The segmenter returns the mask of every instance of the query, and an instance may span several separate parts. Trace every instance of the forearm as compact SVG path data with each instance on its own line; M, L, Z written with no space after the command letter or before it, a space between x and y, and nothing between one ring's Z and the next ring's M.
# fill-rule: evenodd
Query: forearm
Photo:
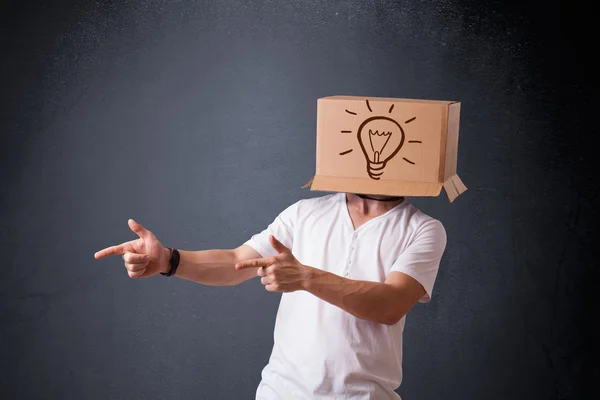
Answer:
M342 309L358 318L385 324L392 325L398 322L404 314L399 312L398 304L402 302L401 293L393 286L385 283L381 283L347 279L331 273L310 267L306 267L310 269L305 284L305 290L314 295Z
M213 250L191 251L179 250L180 256L180 263L175 275L180 278L207 285L216 286L228 286L237 285L255 275L250 276L247 271L239 271L235 269L235 264L240 261L238 256L235 250Z

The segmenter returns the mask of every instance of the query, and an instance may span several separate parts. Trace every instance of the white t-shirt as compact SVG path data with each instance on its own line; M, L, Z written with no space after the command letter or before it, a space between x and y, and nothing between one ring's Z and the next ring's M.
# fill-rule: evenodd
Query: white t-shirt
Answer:
M256 393L256 400L305 399L332 399L374 400L399 399L395 391L402 381L402 336L406 318L391 326L360 319L341 309L305 291L282 294L275 324L273 349L268 365L262 370L262 379ZM405 201L384 214L370 220L355 230L348 211L344 192L316 198L300 200L286 209L262 232L253 236L247 243L265 258L277 254L270 244L269 235L273 235L287 247L302 264L317 268L354 280L384 282L390 272L399 271L412 277L422 284L427 294L419 302L426 302L430 300L440 261L446 245L446 231L440 222L426 215Z

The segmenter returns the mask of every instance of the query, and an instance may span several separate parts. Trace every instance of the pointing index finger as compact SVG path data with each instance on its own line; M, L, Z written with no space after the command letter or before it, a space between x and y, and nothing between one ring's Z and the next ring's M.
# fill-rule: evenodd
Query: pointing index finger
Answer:
M244 261L237 263L235 267L238 270L250 268L256 268L265 267L271 264L269 260L265 258L260 258L262 259L256 259Z
M126 249L129 244L129 242L118 245L108 247L95 253L94 256L96 259L100 259L105 258L111 256L123 254L126 250Z

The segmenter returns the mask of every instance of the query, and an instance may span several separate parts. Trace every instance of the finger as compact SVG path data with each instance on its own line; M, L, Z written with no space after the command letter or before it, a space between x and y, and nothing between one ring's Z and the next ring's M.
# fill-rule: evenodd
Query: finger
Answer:
M257 268L266 266L270 265L271 261L270 259L262 258L260 259L256 259L244 261L237 263L235 267L238 270L250 268Z
M122 244L114 246L108 247L95 253L94 256L97 259L99 259L111 256L122 254L125 252L129 244L129 242L127 242Z
M266 285L265 288L266 290L271 292L275 292L279 291L279 287L274 284L268 284L270 285Z
M269 285L273 283L274 279L272 277L268 276L261 278L261 283L264 285Z
M148 263L150 259L148 254L139 254L131 252L126 251L123 255L122 257L125 262L135 264L144 263Z
M279 254L284 253L291 253L291 251L274 237L273 235L270 235L270 242L272 246Z
M275 265L271 265L268 267L264 268L265 277L270 275L274 276L275 275L276 267Z
M129 271L128 269L128 273L129 277L133 279L141 277L145 272L146 270L145 268L140 270L134 271Z
M151 238L153 236L152 232L151 232L145 228L143 226L132 219L128 219L128 224L131 230L137 234L140 238L145 239Z
M275 276L275 265L271 265L268 267L261 267L257 269L257 275L262 277L270 275Z
M130 272L134 272L142 270L145 270L148 264L149 263L138 263L134 264L130 263L125 263L125 265L126 269Z

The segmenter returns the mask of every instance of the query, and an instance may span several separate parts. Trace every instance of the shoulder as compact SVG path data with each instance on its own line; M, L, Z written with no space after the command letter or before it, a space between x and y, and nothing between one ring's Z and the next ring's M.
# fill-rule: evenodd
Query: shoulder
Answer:
M446 240L446 231L443 223L439 220L425 213L412 204L409 203L403 210L406 215L411 232L412 231L418 236L430 236L432 235L440 239Z
M287 207L281 214L297 218L303 218L309 215L317 214L327 212L333 210L337 204L341 201L340 193L334 194L299 200Z
M299 200L296 204L300 208L316 210L326 208L339 203L342 199L343 193L336 193L334 194L326 195L317 197Z

